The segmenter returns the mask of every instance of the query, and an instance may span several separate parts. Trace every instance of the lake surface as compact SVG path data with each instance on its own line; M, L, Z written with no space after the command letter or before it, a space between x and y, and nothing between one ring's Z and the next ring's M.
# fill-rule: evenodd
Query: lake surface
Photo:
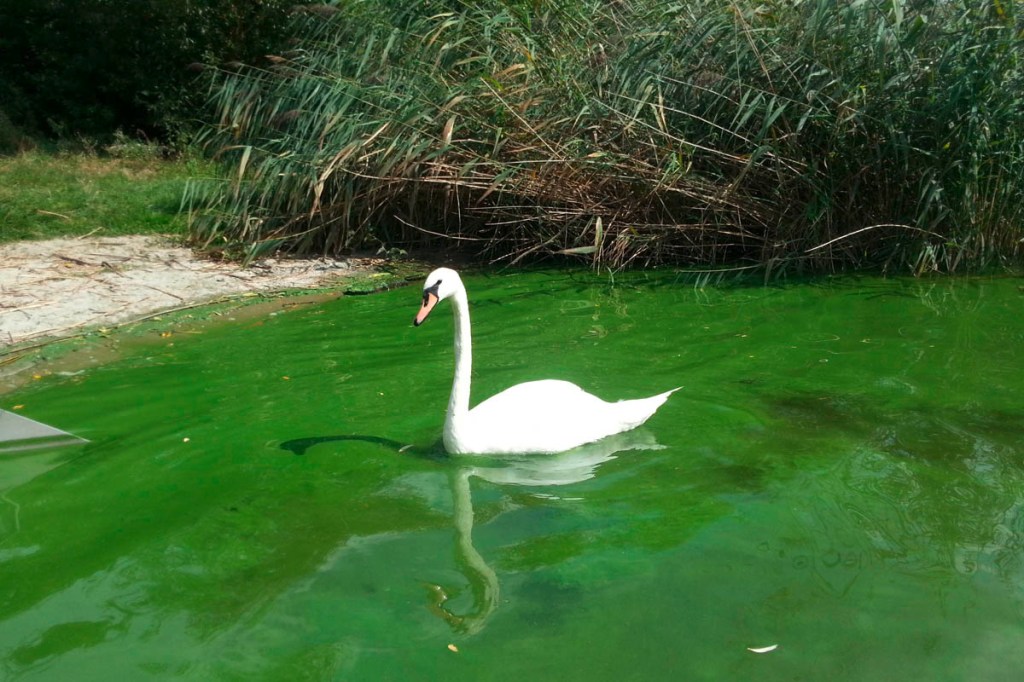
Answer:
M683 386L644 427L626 436L551 458L449 458L437 448L452 374L451 319L443 303L422 328L411 327L420 286L331 302L144 342L127 339L121 360L71 376L48 376L0 399L0 406L90 439L87 445L0 455L0 680L892 680L1004 680L1024 676L1024 280L888 280L850 277L807 284L699 289L665 272L601 278L581 272L466 277L474 317L474 403L514 383L539 378L568 378L605 399L635 398Z

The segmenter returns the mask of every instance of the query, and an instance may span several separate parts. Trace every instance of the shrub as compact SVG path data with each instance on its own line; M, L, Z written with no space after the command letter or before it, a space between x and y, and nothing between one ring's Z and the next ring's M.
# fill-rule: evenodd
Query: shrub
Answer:
M1019 257L1024 186L1024 105L1017 19L1011 5L986 2L837 2L818 0L758 4L670 3L654 0L448 3L351 0L341 5L308 8L294 22L295 46L258 66L217 72L210 88L218 116L204 136L229 170L223 179L189 188L192 233L202 245L243 246L251 256L269 249L343 251L371 240L403 246L442 239L506 261L552 254L571 255L614 266L662 262L827 268L876 266L924 269L980 267Z
M0 110L0 154L6 154L19 153L31 149L33 145L30 139L22 133L20 129L12 123L3 110Z

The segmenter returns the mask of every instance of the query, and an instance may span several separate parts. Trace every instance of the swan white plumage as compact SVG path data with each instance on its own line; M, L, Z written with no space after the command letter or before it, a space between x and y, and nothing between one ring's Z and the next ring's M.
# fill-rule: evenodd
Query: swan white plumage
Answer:
M444 426L443 441L445 449L451 454L548 454L561 452L637 427L649 419L677 388L651 397L610 403L586 392L570 382L557 380L532 381L513 386L470 409L470 379L472 359L470 320L466 290L458 273L448 268L439 268L429 274L423 288L422 304L413 322L417 326L421 325L437 303L450 298L453 306L455 366L454 379Z

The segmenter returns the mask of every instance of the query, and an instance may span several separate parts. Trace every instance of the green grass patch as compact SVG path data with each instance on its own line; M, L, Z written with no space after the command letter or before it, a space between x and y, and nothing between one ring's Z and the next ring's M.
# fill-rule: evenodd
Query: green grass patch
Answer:
M92 234L103 236L131 234L161 234L184 235L186 224L179 212L182 193L187 181L203 172L206 167L204 162L192 160L149 158L116 158L91 154L51 154L35 151L7 157L0 157L0 242L28 239L43 239Z

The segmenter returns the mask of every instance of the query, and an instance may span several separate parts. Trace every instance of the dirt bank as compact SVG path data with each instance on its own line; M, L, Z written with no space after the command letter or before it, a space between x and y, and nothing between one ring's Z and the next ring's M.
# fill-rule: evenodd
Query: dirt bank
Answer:
M374 262L369 259L266 259L243 269L236 264L206 260L162 237L129 236L18 242L0 246L0 348L44 338L66 336L87 327L123 323L166 310L180 308L228 296L284 290L328 287L344 278L374 272Z

